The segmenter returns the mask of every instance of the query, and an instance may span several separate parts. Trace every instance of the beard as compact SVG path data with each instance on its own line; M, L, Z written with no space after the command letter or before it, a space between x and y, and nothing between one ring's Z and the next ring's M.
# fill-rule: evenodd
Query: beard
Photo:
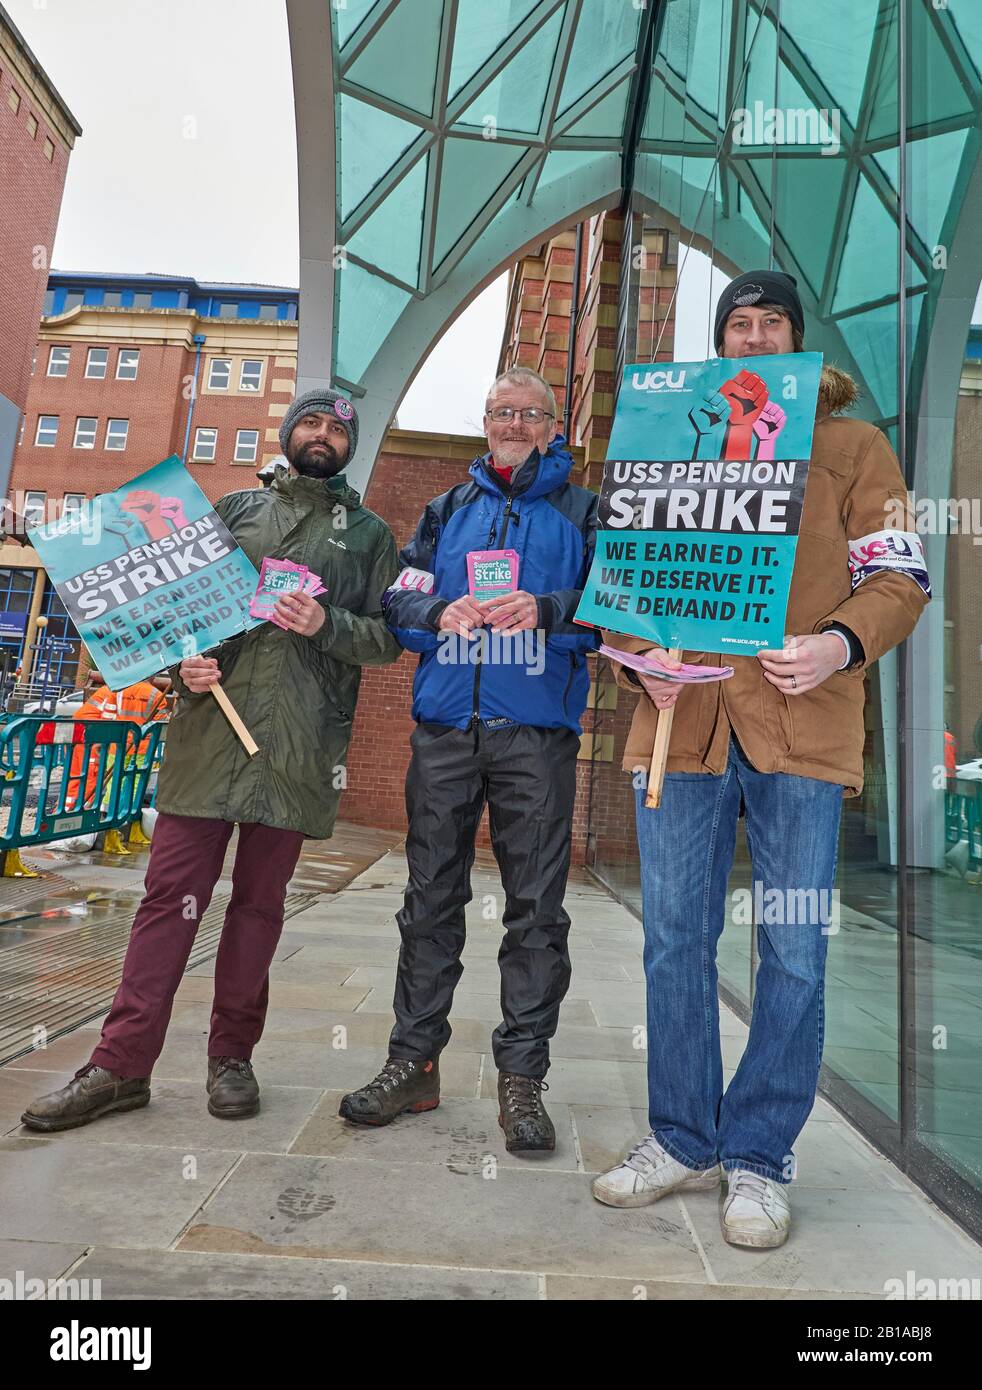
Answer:
M300 476L322 479L327 479L339 474L345 463L331 444L307 442L299 446L289 456L289 461Z
M500 442L499 446L494 450L494 457L495 461L516 470L525 463L536 447L531 440L506 440Z

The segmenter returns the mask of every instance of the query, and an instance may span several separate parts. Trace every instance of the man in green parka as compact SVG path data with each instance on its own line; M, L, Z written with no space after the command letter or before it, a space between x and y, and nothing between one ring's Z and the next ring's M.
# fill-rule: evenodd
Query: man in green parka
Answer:
M362 666L390 663L402 653L382 617L380 599L399 572L395 544L386 523L366 508L341 474L357 446L358 420L352 402L326 387L297 398L284 416L279 438L290 467L280 466L270 487L235 492L220 499L215 508L257 569L265 556L305 565L322 579L327 592L317 600L299 592L279 599L275 609L283 627L269 621L220 645L211 655L186 658L173 673L180 698L170 725L157 795L158 814L146 878L146 893L134 920L121 982L92 1058L66 1086L33 1102L21 1119L30 1128L49 1132L85 1124L109 1112L139 1108L150 1100L150 1074L163 1046L173 1001L200 921L220 875L233 827L240 826L232 886L215 967L215 992L208 1051L208 1110L218 1117L237 1118L257 1113L260 1092L249 1060L263 1030L268 996L268 970L282 930L285 895L305 837L326 838L333 832ZM260 749L250 759L208 688L219 680Z

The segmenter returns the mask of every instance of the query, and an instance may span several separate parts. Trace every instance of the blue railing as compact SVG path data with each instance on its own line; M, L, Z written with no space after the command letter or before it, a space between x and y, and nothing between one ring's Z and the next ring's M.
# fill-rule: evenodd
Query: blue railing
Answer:
M149 779L156 768L164 725L158 722L143 727L136 721L76 720L70 717L20 716L7 716L0 725L0 856L23 847L124 827L139 819L145 801Z

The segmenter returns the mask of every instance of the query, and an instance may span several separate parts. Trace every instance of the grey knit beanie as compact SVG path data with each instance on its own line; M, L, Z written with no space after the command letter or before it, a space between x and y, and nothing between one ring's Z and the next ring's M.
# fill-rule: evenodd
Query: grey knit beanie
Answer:
M349 464L355 453L358 440L358 417L354 405L340 393L328 387L321 387L309 391L294 400L287 410L279 430L279 439L284 455L288 452L287 446L294 426L305 415L313 411L318 411L334 415L344 427L348 437L349 449L345 467Z

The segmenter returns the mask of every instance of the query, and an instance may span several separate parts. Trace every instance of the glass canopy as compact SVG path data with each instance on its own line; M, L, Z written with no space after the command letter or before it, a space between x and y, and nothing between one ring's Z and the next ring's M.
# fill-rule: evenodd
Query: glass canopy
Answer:
M649 0L290 0L295 79L301 75L297 14L319 9L331 48L329 92L334 149L320 149L321 160L333 160L332 207L312 210L317 227L301 219L301 261L322 238L324 214L333 219L333 264L302 302L306 331L330 338L330 374L360 396L378 390L392 410L432 343L474 294L528 247L589 212L621 204L660 218L730 272L769 262L796 274L805 304L810 344L835 353L865 384L870 415L888 426L897 419L897 342L891 338L900 252L899 207L901 120L905 130L907 339L913 358L927 350L933 317L922 306L939 289L980 145L982 5L970 0ZM906 84L898 84L900 3L906 3ZM313 120L297 80L298 127Z

